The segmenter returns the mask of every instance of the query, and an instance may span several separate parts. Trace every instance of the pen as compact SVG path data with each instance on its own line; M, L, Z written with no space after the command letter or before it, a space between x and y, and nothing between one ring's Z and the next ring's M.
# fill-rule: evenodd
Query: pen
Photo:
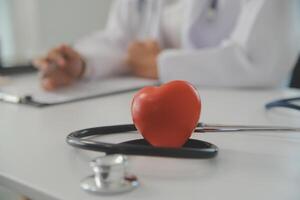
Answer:
M23 98L19 97L20 96L5 93L1 92L0 93L0 100L5 102L14 103L21 103Z
M0 101L4 101L5 102L17 104L22 103L27 103L31 101L32 101L32 97L30 95L26 95L21 97L21 96L11 94L0 92Z

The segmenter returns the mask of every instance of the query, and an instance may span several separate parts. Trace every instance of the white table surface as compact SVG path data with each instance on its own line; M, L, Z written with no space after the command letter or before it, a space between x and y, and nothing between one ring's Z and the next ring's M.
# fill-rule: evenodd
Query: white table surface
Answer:
M213 159L202 160L143 157L129 156L131 169L139 178L141 185L138 189L128 193L114 196L96 196L86 193L79 188L80 179L92 173L87 162L99 154L74 149L66 144L65 139L68 134L75 130L91 127L127 123L131 123L130 104L133 93L128 93L108 97L40 109L26 106L9 104L0 102L0 184L35 199L51 200L56 199L72 200L107 199L159 199L163 200L168 199L176 200L183 199L225 199L252 200L257 199L284 200L300 200L300 133L254 133L233 134L212 133L192 136L216 144L220 149L218 156ZM266 112L263 105L268 101L282 97L300 95L300 91L295 90L275 91L261 90L263 91L214 90L200 89L203 106L201 121L212 123L270 125L287 125L300 126L300 113L276 111ZM138 137L137 135L110 136L102 139L115 142Z

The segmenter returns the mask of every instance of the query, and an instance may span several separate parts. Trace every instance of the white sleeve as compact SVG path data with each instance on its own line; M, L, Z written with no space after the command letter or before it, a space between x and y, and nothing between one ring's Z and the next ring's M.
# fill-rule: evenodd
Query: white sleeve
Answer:
M253 4L243 9L238 21L236 28L229 38L225 40L218 46L209 48L189 50L167 50L160 55L158 63L160 79L164 82L175 79L181 79L189 81L196 85L202 86L215 87L275 87L280 85L287 76L296 61L299 51L299 42L300 35L297 26L296 20L300 21L295 14L300 11L295 10L298 0L289 0L285 1L279 0L255 0Z
M110 76L126 72L128 68L127 67L125 62L127 45L130 40L131 35L130 35L128 27L129 19L129 3L125 0L116 0L112 5L110 13L106 27L103 31L96 32L83 38L75 43L74 47L81 55L84 59L86 63L86 69L84 77L91 78L107 77Z

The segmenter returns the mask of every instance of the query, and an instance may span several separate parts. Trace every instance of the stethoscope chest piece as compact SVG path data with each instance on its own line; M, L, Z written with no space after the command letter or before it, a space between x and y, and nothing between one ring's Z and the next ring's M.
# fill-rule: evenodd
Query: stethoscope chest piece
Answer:
M95 159L90 162L90 165L94 173L93 175L87 177L82 180L80 185L82 189L88 192L96 194L105 195L109 195L121 193L128 192L138 187L139 183L136 176L128 173L127 168L128 162L126 156L118 154L114 154L112 155L108 155L101 157Z

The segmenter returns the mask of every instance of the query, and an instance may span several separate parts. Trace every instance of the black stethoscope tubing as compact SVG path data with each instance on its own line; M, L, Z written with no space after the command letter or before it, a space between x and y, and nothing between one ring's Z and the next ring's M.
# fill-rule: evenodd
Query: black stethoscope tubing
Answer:
M120 154L129 155L150 156L174 157L179 158L211 158L217 155L218 151L218 147L213 144L199 140L189 140L186 145L181 148L164 148L154 147L148 144L143 140L134 140L122 143L115 144L97 141L87 138L94 136L99 136L115 134L125 133L133 131L137 131L136 127L132 124L125 124L123 125L106 126L86 129L81 130L70 133L66 138L66 142L70 145L77 148L94 151L103 152L107 154Z
M86 129L73 132L68 135L66 140L69 145L82 149L94 151L103 152L107 154L124 154L129 155L152 156L174 157L181 158L211 158L217 155L218 151L218 147L213 144L199 140L194 140L190 139L182 148L164 148L154 147L150 145L144 140L133 140L121 143L115 144L92 140L88 137L95 136L99 136L132 132L133 131L137 131L136 127L132 124L125 124L123 125L106 126ZM300 100L300 97L296 97L294 98L282 99L271 102L265 105L265 108L268 110L277 107L281 107L293 109L300 110L300 106L293 104L294 101ZM201 127L202 125L200 122L196 127Z
M296 98L291 98L276 100L266 104L265 107L268 111L269 110L273 108L280 107L294 109L300 111L300 106L293 104L294 101L300 101L300 97L294 97Z

